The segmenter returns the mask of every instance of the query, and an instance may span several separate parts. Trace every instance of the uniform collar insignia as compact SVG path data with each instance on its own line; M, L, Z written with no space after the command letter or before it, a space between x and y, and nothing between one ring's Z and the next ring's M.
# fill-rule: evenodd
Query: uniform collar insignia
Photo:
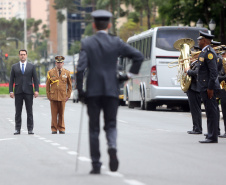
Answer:
M199 61L204 62L204 57L199 57Z

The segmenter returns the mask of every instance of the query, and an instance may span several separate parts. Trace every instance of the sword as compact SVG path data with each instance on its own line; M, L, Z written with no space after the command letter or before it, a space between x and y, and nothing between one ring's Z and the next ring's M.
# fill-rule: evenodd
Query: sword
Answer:
M80 148L81 138L82 125L83 119L83 115L84 103L82 103L81 113L80 120L79 129L78 138L77 149L76 153L77 151L76 159L75 170L77 173L78 167L78 160L80 152Z

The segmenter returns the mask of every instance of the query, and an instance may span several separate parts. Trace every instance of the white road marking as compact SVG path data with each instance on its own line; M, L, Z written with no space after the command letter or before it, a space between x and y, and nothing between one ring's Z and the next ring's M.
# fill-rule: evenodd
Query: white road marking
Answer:
M108 171L104 173L106 174L113 177L124 177L124 175L118 172L112 172Z
M59 149L64 150L68 150L68 148L66 147L58 147Z
M130 185L145 185L145 184L140 182L136 180L129 180L125 179L124 182Z
M10 122L13 122L13 120L9 119Z
M61 144L57 143L50 143L55 146L59 146Z
M118 120L119 122L128 123L128 122L122 120Z
M7 138L3 139L0 139L0 141L3 141L17 139L15 138Z
M68 151L67 153L71 155L77 155L77 152L73 151Z
M45 142L49 142L49 143L53 141L49 140L44 140Z
M81 155L78 159L81 161L88 162L92 161L90 160L92 159L82 156Z
M172 132L170 130L162 129L155 129L159 131Z
M43 140L47 139L45 138L39 138L37 139Z

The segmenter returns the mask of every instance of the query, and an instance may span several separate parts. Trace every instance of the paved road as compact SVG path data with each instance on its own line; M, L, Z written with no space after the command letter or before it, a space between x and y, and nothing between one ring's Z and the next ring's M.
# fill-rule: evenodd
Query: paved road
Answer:
M221 185L225 184L226 150L226 139L219 139L219 144L199 144L198 141L204 139L204 135L189 135L185 132L191 129L191 117L189 113L181 112L174 112L161 109L157 111L143 111L136 109L129 109L126 107L119 107L118 122L119 135L118 144L118 151L120 162L119 172L115 173L109 172L108 165L108 158L104 131L101 132L101 147L103 167L101 175L88 175L91 168L89 155L87 125L88 121L85 110L83 118L84 122L82 130L82 138L78 172L75 172L75 163L79 123L81 111L81 104L73 103L70 100L66 105L65 119L66 125L66 135L51 135L50 124L51 121L49 101L44 98L38 98L34 100L34 105L35 135L28 135L26 127L26 118L25 107L23 110L23 129L21 135L14 136L14 100L9 98L0 98L0 176L0 185L59 185L63 184L72 185L173 185ZM206 119L203 115L203 122L204 132L206 132ZM223 130L223 123L221 119L221 127Z

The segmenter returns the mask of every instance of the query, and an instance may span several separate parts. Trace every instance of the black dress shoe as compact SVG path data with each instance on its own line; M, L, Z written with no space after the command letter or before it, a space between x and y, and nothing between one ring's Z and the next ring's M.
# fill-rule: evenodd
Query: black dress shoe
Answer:
M15 135L19 135L20 133L19 129L18 131L17 129L14 134Z
M100 168L93 168L90 172L90 174L100 174Z
M52 134L57 134L57 131L52 131Z
M63 131L59 131L59 134L65 134L65 132Z
M108 151L110 159L109 166L111 171L115 172L116 171L117 171L119 163L117 157L117 153L116 155L117 151L115 148L109 148Z
M204 133L204 136L208 136L207 132L205 135Z
M202 134L202 132L193 131L189 131L186 133L191 134Z
M211 140L209 139L205 139L207 140L199 141L201 143L218 143L218 141Z
M226 133L222 135L219 135L220 138L226 138Z
M33 135L35 133L31 130L29 131L28 132L29 135Z

